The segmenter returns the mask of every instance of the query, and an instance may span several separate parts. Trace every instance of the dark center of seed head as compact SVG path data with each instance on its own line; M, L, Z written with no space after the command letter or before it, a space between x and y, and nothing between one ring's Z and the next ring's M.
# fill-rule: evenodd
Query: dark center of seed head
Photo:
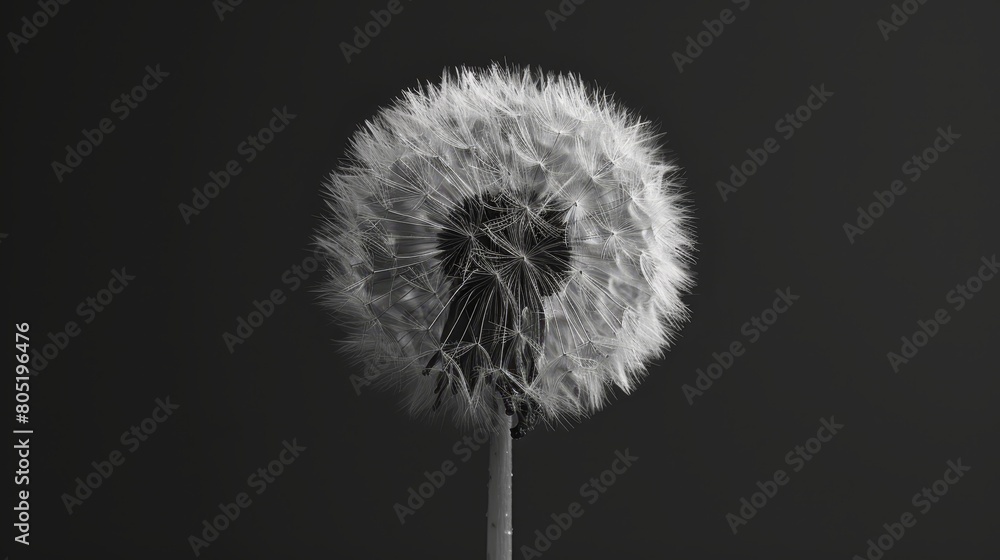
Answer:
M444 228L437 234L437 246L442 269L450 284L441 341L445 351L457 362L466 385L471 390L484 372L503 402L508 415L517 415L518 423L512 430L513 437L523 436L535 421L539 411L538 403L523 393L522 387L531 383L537 375L535 353L523 338L532 339L540 345L544 339L545 319L541 298L557 293L569 275L570 249L566 241L565 212L543 207L536 194L514 193L490 193L462 200L449 215ZM456 365L443 360L440 351L426 364L425 375L439 365L436 410L449 384L454 395L458 389L448 371ZM496 367L512 374L513 378L491 374Z

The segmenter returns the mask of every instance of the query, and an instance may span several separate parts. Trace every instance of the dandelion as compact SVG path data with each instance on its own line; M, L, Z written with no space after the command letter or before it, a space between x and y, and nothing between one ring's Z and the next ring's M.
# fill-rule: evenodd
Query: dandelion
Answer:
M495 433L491 467L491 522L500 526L498 557L509 557L510 438L523 437L538 421L554 424L580 419L603 407L614 387L628 393L637 386L648 361L660 356L688 315L681 297L693 284L690 269L693 242L678 184L678 168L664 158L651 127L602 93L589 89L579 77L493 67L486 70L462 69L444 73L441 82L408 91L366 123L350 142L349 162L331 176L325 187L329 211L315 239L325 258L324 301L349 333L344 347L364 365L366 377L378 385L400 391L407 409L416 416L448 417L462 428L485 428Z

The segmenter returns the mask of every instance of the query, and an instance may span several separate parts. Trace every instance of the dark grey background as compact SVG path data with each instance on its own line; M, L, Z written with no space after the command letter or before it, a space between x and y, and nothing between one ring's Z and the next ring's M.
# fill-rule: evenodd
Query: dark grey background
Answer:
M900 373L892 372L885 355L945 303L945 295L999 249L995 157L997 150L995 3L929 1L885 42L875 22L892 12L892 2L752 2L682 74L670 57L731 2L585 2L553 31L544 14L560 2L409 2L349 65L338 47L387 2L375 0L347 5L245 2L220 21L210 3L69 3L16 54L5 46L3 202L0 209L5 328L28 320L36 346L76 316L76 305L106 285L112 268L125 266L137 279L32 381L32 546L11 545L11 558L191 558L187 537L243 490L248 475L277 457L284 439L308 448L201 556L205 558L476 558L484 552L486 452L478 452L402 526L391 508L449 458L460 432L408 420L391 395L352 390L349 367L330 341L340 333L303 287L231 355L220 337L281 282L282 273L308 256L308 240L321 210L319 183L339 161L356 127L405 88L437 78L444 67L497 61L579 73L656 123L684 169L698 236L697 288L688 298L694 318L637 392L571 429L539 430L515 444L515 553L579 497L579 487L627 448L640 459L545 552L543 558L852 558L911 506L910 497L942 476L947 459L973 467L884 558L992 558L998 549L997 347L1000 280L987 284ZM298 117L188 226L176 208L236 154L236 146L284 105ZM181 408L70 516L59 498L120 444L118 435L150 414L155 398L169 395ZM773 289L786 287L802 298L691 407L680 389L740 335L740 326L773 302ZM171 75L60 184L49 164L111 112L107 106L156 63ZM950 124L962 137L852 246L841 227L901 174L900 166ZM714 185L771 135L775 121L807 100L810 86L824 84L835 95L726 203ZM735 535L724 519L800 445L831 415L846 427ZM3 31L15 31L39 7L32 1L4 3Z

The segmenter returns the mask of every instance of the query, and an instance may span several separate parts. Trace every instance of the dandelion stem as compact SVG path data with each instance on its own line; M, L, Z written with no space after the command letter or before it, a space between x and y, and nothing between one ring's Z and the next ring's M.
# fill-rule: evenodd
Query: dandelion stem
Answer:
M512 420L510 416L502 415L502 419L491 437L488 491L487 532L487 560L511 560L512 556L512 439L510 429Z

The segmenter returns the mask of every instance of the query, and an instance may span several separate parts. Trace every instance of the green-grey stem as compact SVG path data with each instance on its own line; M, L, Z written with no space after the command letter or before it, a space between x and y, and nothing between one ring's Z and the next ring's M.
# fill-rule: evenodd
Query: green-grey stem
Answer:
M510 429L512 420L510 416L502 415L499 428L493 431L490 444L487 525L487 560L512 560L512 439Z

